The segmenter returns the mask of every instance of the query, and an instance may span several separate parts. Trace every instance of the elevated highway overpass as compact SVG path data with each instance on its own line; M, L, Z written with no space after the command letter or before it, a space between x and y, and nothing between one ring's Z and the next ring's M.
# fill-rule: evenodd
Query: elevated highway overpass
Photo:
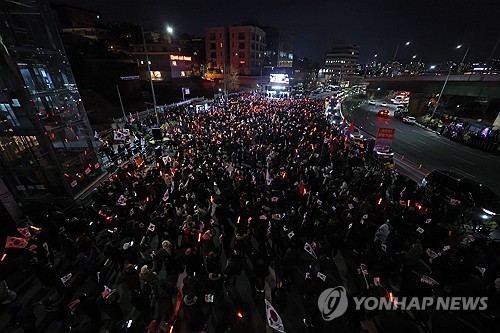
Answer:
M444 94L449 95L477 97L496 98L500 98L500 75L484 74L486 75L450 75L445 89ZM446 79L447 75L411 76L381 77L367 77L364 81L368 83L368 90L377 90L378 88L386 90L405 90L417 93L425 93L432 94L439 93Z
M367 77L363 80L368 84L366 93L370 96L376 95L378 91L399 91L397 90L411 91L409 109L410 113L416 115L422 114L428 110L429 101L431 97L436 96L441 90L446 79L447 74L439 75L406 76L386 77ZM443 95L450 95L484 99L487 106L493 99L500 99L500 75L488 74L474 75L450 75L447 82Z

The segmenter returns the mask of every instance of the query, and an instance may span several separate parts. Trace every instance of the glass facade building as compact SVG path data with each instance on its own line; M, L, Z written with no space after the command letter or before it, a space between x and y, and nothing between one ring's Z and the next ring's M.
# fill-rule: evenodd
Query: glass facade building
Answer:
M51 8L46 0L0 0L0 171L0 175L17 201L23 202L43 199L63 201L76 198L103 174L92 131L69 64L59 36Z

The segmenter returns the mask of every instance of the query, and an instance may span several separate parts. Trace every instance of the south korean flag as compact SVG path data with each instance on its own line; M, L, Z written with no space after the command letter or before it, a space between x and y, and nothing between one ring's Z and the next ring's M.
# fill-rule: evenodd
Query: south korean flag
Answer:
M267 322L269 326L270 327L278 332L283 333L285 333L284 328L284 326L281 318L269 301L265 299L266 308L266 312Z

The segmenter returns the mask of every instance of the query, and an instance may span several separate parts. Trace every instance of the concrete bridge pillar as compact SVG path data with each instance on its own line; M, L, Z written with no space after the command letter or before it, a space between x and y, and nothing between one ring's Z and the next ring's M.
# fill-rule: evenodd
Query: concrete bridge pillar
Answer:
M428 93L413 93L413 91L410 95L408 110L409 114L415 116L420 116L424 114L428 111L429 107L429 101L432 96L432 94Z
M500 112L499 112L493 124L493 128L498 129L500 129Z

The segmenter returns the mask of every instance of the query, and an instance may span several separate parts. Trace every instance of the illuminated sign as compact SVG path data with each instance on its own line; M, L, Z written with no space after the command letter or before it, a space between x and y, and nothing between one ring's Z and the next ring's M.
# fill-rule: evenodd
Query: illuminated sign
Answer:
M177 61L177 60L180 61L192 61L192 57L191 56L175 55L170 55L170 60Z
M395 132L395 129L391 128L380 128L379 127L378 132L376 139L374 150L378 152L389 152Z
M288 74L270 74L270 82L273 83L289 84L289 79Z

